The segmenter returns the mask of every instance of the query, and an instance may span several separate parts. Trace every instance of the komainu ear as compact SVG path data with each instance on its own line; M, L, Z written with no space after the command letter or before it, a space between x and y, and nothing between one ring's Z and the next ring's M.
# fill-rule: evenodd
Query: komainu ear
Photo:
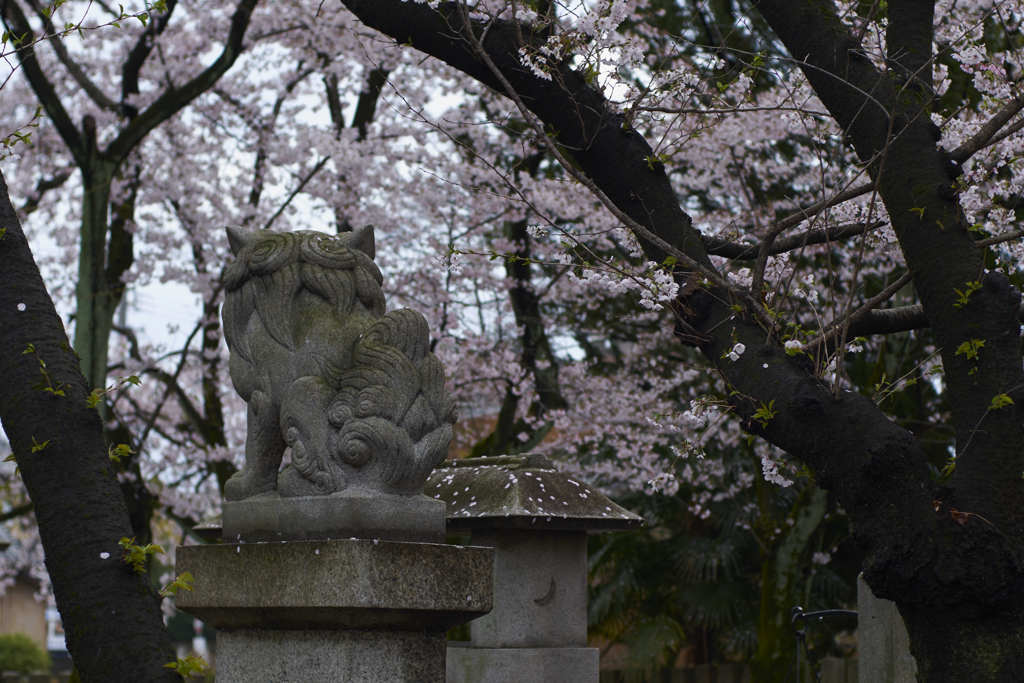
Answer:
M361 251L367 255L372 259L375 257L375 243L374 230L372 225L368 225L354 230L351 234L348 246Z
M235 227L227 226L226 231L230 249L233 255L237 255L243 247L247 245L251 239L251 235Z

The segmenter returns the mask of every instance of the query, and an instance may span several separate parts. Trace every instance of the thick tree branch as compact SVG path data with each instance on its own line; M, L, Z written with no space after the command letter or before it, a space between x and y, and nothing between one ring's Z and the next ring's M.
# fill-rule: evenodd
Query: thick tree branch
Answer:
M129 177L123 190L124 195L112 201L108 230L107 249L104 268L104 281L107 295L111 297L113 308L119 305L125 290L123 276L134 263L134 231L130 225L134 220L136 198L141 184L141 170L137 164L132 164Z
M37 210L44 194L49 191L60 187L69 179L73 172L73 168L66 168L58 171L54 176L47 178L41 178L37 183L33 192L22 205L19 210L21 215L26 216Z
M869 311L851 321L846 335L847 339L859 336L865 336L894 333L929 328L929 322L920 303L886 309L877 309ZM1018 311L1018 319L1024 324L1024 305Z
M711 363L724 373L733 390L733 406L748 428L806 461L822 484L835 492L855 521L861 538L883 564L891 553L924 558L934 551L919 535L911 537L898 532L891 523L892 513L924 529L932 524L931 498L924 455L909 433L892 423L870 401L853 393L834 395L796 358L789 358L763 328L732 310L730 292L713 286L710 296L684 296L676 311L701 334L701 349ZM423 5L390 0L346 0L345 4L367 24L445 61L507 95L509 86L557 137L559 145L619 210L670 246L676 245L698 263L708 258L699 240L660 167L647 164L652 152L639 133L622 127L622 119L610 111L602 96L564 64L549 81L538 78L519 63L516 35L530 36L530 27L514 27L498 21L467 26L458 6L442 3L438 13ZM862 476L885 451L890 476L884 480ZM778 413L765 427L750 419L755 410L771 401ZM641 233L639 237L650 259L661 261L668 252ZM741 339L748 349L735 363L725 358L729 349ZM897 509L881 514L875 500L894 500ZM474 49L471 36L482 36ZM488 59L474 54L482 48ZM864 435L871 435L871 444L864 443ZM488 62L501 73L499 79Z
M726 379L733 408L748 429L802 459L814 473L816 481L834 493L849 514L865 554L865 573L878 594L900 598L902 608L954 604L962 615L974 615L1003 604L1001 596L1018 584L1022 571L1015 549L1005 543L1006 533L1000 527L964 526L934 511L935 496L924 450L911 433L892 422L866 396L828 388L814 376L806 358L788 356L751 310L738 314L732 307L736 295L713 284L683 290L675 311L694 333L706 358ZM637 233L648 257L658 262L678 249L696 264L707 263L707 254L660 168L649 166L650 146L608 107L601 94L565 64L551 65L551 80L539 79L518 60L522 42L538 41L530 26L516 26L501 20L469 21L462 4L442 3L436 8L394 0L342 0L364 23L457 67L539 117L558 145L553 151L570 173L582 170L581 182ZM767 0L756 3L802 66L819 95L869 165L899 235L912 246L910 264L918 289L931 297L924 306L932 323L948 324L940 298L950 298L950 282L972 278L974 244L963 246L953 202L938 195L949 183L926 116L897 99L898 89L873 67L826 0ZM906 221L915 206L928 213L927 231ZM961 556L963 546L972 548L971 562L950 565L941 558ZM978 300L1002 295L995 277ZM766 423L751 419L756 410L772 409L774 417ZM1021 484L1011 482L1000 491L1000 505L1016 511L1003 497ZM747 350L733 362L726 356L738 340ZM996 468L1003 473L1023 470L1001 461ZM971 325L983 317L972 311L965 317ZM951 269L937 253L958 260ZM944 365L961 363L952 357L953 344ZM940 246L925 250L927 236ZM951 331L962 335L963 319ZM991 501L977 509L993 510ZM542 132L548 148L555 144Z
M27 501L27 503L16 505L4 512L0 514L0 522L7 521L27 514L33 511L34 507L33 503Z
M624 117L613 112L599 92L589 85L583 76L562 65L557 77L549 81L538 78L520 62L518 35L541 46L545 38L528 26L517 26L507 21L497 20L486 23L466 21L459 3L443 3L435 10L424 4L387 1L348 0L343 3L365 23L385 33L401 44L407 44L439 58L503 94L507 94L502 78L523 97L524 104L543 121L559 131L558 141L619 209L634 221L646 226L657 225L655 232L671 248L676 248L698 263L709 264L699 235L673 197L668 177L660 165L650 166L645 159L655 158L651 148L635 130L623 127ZM481 36L486 53L498 70L499 76L479 57L465 36ZM664 259L669 251L641 236L644 242ZM638 179L627 187L618 182L625 173Z
M505 271L515 285L509 290L509 296L518 329L522 330L521 344L522 348L521 358L523 367L532 374L538 399L536 405L531 407L537 416L542 418L547 410L563 409L568 405L560 392L558 360L552 350L544 324L540 297L533 287L530 242L526 220L505 223L505 232L517 247L514 256L505 260Z
M903 89L918 92L922 97L922 101L933 97L932 72L932 49L934 38L933 20L935 0L890 0L888 7L887 53L886 58L888 67L902 83Z
M212 64L182 86L170 88L128 124L104 151L104 155L118 163L123 160L138 143L154 128L174 115L215 84L234 63L242 50L243 39L258 0L241 0L233 14L228 35L221 53Z
M156 44L156 40L165 30L177 4L177 0L167 0L167 11L150 17L150 20L136 42L122 66L121 105L128 118L133 118L138 112L134 106L128 104L129 98L140 93L139 82L139 75L146 60Z
M842 129L852 137L862 159L871 159L885 146L888 136L893 91L882 74L872 65L860 43L839 20L832 2L828 0L813 0L795 3L785 0L754 0L755 6L786 46L790 53L798 62L815 91Z
M1014 98L1004 104L1002 108L973 135L950 153L950 159L961 164L978 151L993 143L1005 124L1016 115L1024 109L1024 90Z
M931 119L932 0L890 0L887 30L889 72L879 73L859 52L861 48L839 21L833 3L823 0L795 3L778 0L757 0L755 4L784 42L790 54L804 57L804 72L821 100L847 133L876 183L942 356L946 388L959 398L950 407L959 450L957 466L950 483L956 505L981 513L1008 537L1024 538L1024 510L1017 504L1024 492L1024 483L1004 474L1024 470L1024 451L1011 445L1024 441L1024 411L1017 405L1002 411L988 410L991 398L1023 385L1019 321L1020 294L1001 274L985 271L984 252L974 240L952 187L956 179L947 154L938 148ZM966 339L986 340L984 358L972 359L957 351ZM967 303L955 295L970 283L978 284Z
M44 12L37 0L30 0L30 4L43 25L44 33L49 36L49 41L58 59L65 67L74 80L93 101L96 105L105 110L112 111L118 111L117 103L108 97L85 73L75 60L71 57L66 48L63 37L54 26L48 14Z
M375 116L377 104L387 80L390 71L378 66L368 72L365 84L358 97L356 109L352 117L351 126L358 129L357 142L363 142L367 139L369 125ZM338 139L345 127L337 75L332 73L324 77L325 93L332 123L335 129L335 134ZM339 233L351 231L353 227L345 214L342 206L335 205L334 210L336 231ZM346 178L342 176L338 178L338 184L345 184ZM329 58L322 54L322 58L326 64Z
M886 225L881 220L873 223L852 223L811 230L784 238L774 240L767 250L768 255L775 255L795 250L810 245L839 241L854 236L863 234ZM704 237L704 241L709 254L720 256L735 260L753 260L757 258L762 247L761 243L749 244L733 242L715 237Z
M374 117L377 104L390 71L381 67L376 67L370 71L364 89L360 92L357 102L356 110L353 115L351 126L358 128L360 141L365 140L367 136L367 127Z

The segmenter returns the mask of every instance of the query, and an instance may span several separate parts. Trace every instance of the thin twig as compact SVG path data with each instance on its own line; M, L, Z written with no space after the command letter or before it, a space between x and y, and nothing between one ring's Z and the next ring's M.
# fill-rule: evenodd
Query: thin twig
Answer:
M828 330L824 330L821 335L810 341L807 346L807 352L829 342L844 328L873 309L879 304L889 299L912 279L912 273L907 271L895 281L873 297L869 298L856 309L838 321L833 321Z

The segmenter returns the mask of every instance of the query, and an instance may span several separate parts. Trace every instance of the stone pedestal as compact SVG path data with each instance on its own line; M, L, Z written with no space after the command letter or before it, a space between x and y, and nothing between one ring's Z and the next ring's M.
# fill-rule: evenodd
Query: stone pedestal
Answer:
M587 534L584 530L564 531L504 529L473 531L473 544L495 548L494 582L496 587L492 612L470 623L470 643L453 643L448 652L448 683L513 683L517 681L572 683L594 683L599 676L599 651L587 646Z
M494 583L503 589L496 592L492 612L470 623L471 640L475 646L486 648L575 647L584 648L587 644L587 536L585 531L520 530L516 529L496 530L476 530L472 536L474 544L495 548Z
M637 528L643 520L614 503L598 491L557 471L547 460L536 456L503 456L457 460L451 467L435 470L424 489L447 503L449 531L470 531L473 544L494 548L494 608L489 614L470 623L470 642L449 642L447 656L447 682L452 683L596 683L599 676L599 650L587 647L587 536L590 531Z
M445 677L445 630L488 612L491 606L493 550L485 548L355 538L351 539L225 543L177 548L176 572L190 571L194 578L193 591L178 593L177 606L218 628L217 675L218 682L396 681L441 683Z
M223 506L223 538L226 542L239 541L264 541L359 537L386 540L444 543L445 537L445 507L442 501L423 495L397 495L354 489L349 489L326 496L306 497L258 497L240 501L224 501Z
M858 682L863 683L874 683L879 680L891 683L914 683L917 679L916 661L910 652L909 637L903 620L895 604L891 601L876 597L860 574L857 581L858 641Z
M535 648L481 648L472 643L452 643L447 648L447 683L521 683L525 682L596 683L599 679L599 649L589 647Z
M339 631L325 630L243 630L223 631L218 634L217 681L444 681L445 634L378 630Z

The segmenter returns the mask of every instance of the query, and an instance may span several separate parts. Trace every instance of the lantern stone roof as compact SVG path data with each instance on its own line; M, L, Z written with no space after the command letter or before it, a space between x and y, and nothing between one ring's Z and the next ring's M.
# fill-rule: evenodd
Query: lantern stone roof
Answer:
M608 531L634 529L643 525L643 518L620 506L586 483L561 472L545 457L534 454L466 458L450 461L433 471L425 486L424 493L444 501L447 506L447 525L449 530L461 530L505 528L586 531Z

